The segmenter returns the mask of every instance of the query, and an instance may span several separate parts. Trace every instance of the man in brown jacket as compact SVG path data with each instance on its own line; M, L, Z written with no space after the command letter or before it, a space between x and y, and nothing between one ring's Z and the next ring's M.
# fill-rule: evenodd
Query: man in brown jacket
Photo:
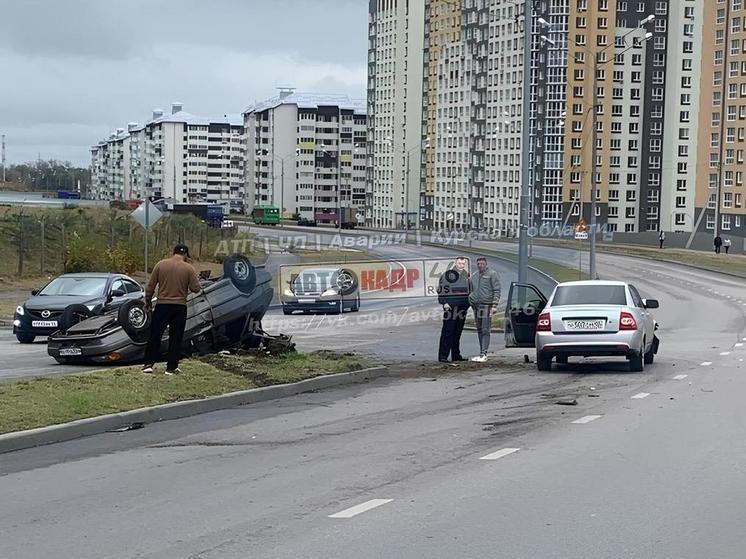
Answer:
M154 366L160 355L161 340L166 328L169 327L169 342L166 375L172 375L179 372L178 368L187 314L187 296L189 292L198 293L201 289L198 276L192 265L188 263L189 251L185 244L177 244L174 249L172 257L159 261L153 269L145 291L145 304L147 312L151 310L151 302L157 286L158 288L157 303L152 315L149 339L145 355L143 373L152 373Z

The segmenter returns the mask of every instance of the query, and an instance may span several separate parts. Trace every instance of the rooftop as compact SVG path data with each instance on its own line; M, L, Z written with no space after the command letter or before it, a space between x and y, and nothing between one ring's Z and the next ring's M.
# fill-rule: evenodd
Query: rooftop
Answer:
M317 108L321 106L338 106L343 109L349 110L353 110L354 114L365 115L367 110L367 103L365 99L361 99L351 98L346 95L336 94L293 93L285 95L279 95L249 107L243 113L260 112L268 109L272 109L282 105L296 105L300 108Z

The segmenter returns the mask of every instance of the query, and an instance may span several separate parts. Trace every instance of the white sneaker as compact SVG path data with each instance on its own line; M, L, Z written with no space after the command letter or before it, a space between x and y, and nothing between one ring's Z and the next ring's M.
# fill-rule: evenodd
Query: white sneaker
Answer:
M487 356L485 355L480 355L471 358L471 361L476 362L486 362L487 360Z

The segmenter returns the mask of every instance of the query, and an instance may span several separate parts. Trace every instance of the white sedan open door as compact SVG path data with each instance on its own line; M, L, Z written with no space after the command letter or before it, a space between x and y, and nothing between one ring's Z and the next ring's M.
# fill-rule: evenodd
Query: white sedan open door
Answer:
M505 347L523 347L530 348L535 347L535 339L538 317L547 304L547 299L539 289L533 285L513 282L510 286L505 313Z

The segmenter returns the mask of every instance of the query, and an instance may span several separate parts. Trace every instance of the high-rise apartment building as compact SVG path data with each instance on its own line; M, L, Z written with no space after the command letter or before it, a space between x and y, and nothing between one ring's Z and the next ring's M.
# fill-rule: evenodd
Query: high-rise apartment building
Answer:
M530 225L562 226L591 218L591 192L596 183L596 220L610 231L623 232L712 230L716 219L722 227L740 228L743 201L738 190L743 177L739 167L743 129L736 122L746 115L746 106L735 102L746 90L742 31L746 17L740 0L531 0L532 13L527 26L531 33L530 102L530 192ZM422 12L405 0L370 1L368 98L369 134L368 219L371 224L384 227L400 226L406 192L418 191L415 213L421 226L436 228L475 228L513 235L518 229L522 168L524 3L507 0L424 0ZM718 192L722 193L718 218L714 215Z
M270 205L281 207L284 215L293 215L326 223L336 222L339 208L353 208L356 214L365 210L366 140L367 125L365 101L353 99L343 95L328 95L297 93L284 87L278 96L253 106L245 111L243 117L247 137L245 179L248 195L253 205Z
M93 193L98 199L123 200L148 196L170 199L178 203L206 202L222 204L226 211L243 211L245 201L244 178L244 143L243 124L240 116L227 115L221 118L197 117L183 111L182 103L173 103L171 114L164 114L162 110L156 109L151 120L143 126L131 122L126 130L122 128L92 149Z

